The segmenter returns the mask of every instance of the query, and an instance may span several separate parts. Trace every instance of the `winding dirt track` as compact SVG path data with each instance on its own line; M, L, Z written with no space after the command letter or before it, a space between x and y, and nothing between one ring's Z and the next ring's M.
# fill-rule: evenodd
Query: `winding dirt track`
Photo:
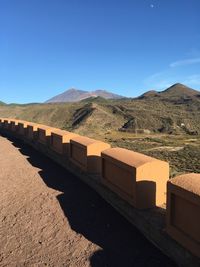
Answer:
M44 156L35 151L31 148L15 140L12 141L0 136L0 266L33 266L37 267L42 266L78 266L83 267L88 266L97 267L105 266L109 267L150 266L176 266L171 261L146 240L142 234L122 217L111 207L95 192L77 178Z

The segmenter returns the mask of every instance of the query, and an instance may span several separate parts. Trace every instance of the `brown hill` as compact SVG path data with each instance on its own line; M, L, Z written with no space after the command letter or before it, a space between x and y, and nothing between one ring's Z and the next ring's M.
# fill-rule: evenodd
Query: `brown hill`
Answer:
M140 99L144 99L148 100L149 99L156 98L170 102L177 102L177 103L190 101L192 100L196 100L197 102L200 98L200 92L184 85L180 83L176 83L165 90L160 92L159 92L152 90L145 93L139 97L137 98Z
M159 94L163 97L172 98L186 98L184 99L190 98L197 97L200 93L199 91L195 90L184 85L179 83L177 83L168 88Z

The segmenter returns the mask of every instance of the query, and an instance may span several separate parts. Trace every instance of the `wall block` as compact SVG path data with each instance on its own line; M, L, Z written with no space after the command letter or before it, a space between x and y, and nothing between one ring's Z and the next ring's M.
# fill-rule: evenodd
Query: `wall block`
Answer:
M110 145L106 143L92 139L87 137L79 136L80 137L75 137L70 140L70 160L82 170L89 173L100 173L101 169L101 152L111 147L110 146Z
M58 129L56 129L51 132L51 148L56 152L59 154L64 154L68 156L69 156L69 153L70 139L74 137L78 137L80 135L71 132Z
M33 140L37 139L38 129L39 125L35 123L28 123L27 127L26 136L27 139L32 141Z
M10 122L10 131L13 132L17 132L18 130L18 123L21 121L19 120L12 119Z
M10 123L11 119L4 119L3 126L3 127L5 130L9 130Z
M19 121L18 124L17 133L21 136L25 136L26 134L28 123L29 122L23 121Z
M106 150L101 153L102 159L102 183L120 196L125 200L135 207L139 209L143 209L152 208L156 206L160 206L166 202L166 184L169 177L169 165L168 163L145 155L121 148L113 148Z
M200 258L200 174L194 173L189 174L181 175L176 177L169 180L167 184L167 210L166 214L167 222L167 233L174 239L184 247L191 251L195 255Z
M4 124L4 118L0 118L0 128L3 128Z
M38 134L37 138L38 142L49 146L51 143L51 133L55 130L57 129L49 126L43 125L38 125Z

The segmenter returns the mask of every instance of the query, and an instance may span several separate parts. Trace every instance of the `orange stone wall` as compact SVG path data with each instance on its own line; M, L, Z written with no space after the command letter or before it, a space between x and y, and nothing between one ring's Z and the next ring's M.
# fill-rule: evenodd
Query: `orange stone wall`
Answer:
M189 173L184 175L178 176L168 181L167 186L167 223L167 233L180 244L185 247L198 257L200 257L200 174Z

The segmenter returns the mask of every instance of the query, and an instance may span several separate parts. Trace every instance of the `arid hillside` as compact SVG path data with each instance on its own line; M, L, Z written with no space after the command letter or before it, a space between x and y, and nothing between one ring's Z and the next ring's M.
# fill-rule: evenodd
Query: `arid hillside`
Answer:
M123 99L107 100L100 97L93 97L74 103L54 103L38 104L18 105L14 104L10 105L0 105L0 116L5 117L16 118L48 125L68 130L91 137L104 140L115 146L123 147L169 161L171 166L171 176L188 171L200 172L199 162L200 154L200 92L194 90L180 84L176 84L162 92L151 91L137 98L131 99Z
M99 97L91 97L76 103L51 103L45 104L13 105L0 105L0 115L7 117L18 118L47 124L65 129L70 129L82 133L87 134L92 132L100 134L104 134L108 131L123 131L135 133L158 133L200 135L200 92L194 90L180 84L176 84L162 92L148 92L137 98L131 99L120 99L110 100Z

